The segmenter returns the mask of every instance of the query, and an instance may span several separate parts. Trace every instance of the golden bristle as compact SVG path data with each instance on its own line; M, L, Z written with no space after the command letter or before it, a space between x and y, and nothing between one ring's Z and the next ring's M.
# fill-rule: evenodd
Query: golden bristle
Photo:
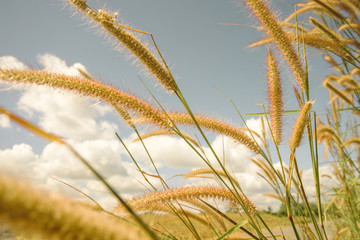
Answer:
M267 77L268 83L267 81L268 89L267 91L268 95L268 99L270 103L269 109L270 111L270 116L271 128L274 136L274 140L277 144L281 144L282 125L283 105L281 84L279 70L276 62L271 51L268 52L267 67Z
M64 239L107 239L111 240L120 239L148 239L148 237L140 228L136 227L109 215L106 215L101 212L93 210L87 206L82 206L64 198L52 196L36 189L24 182L8 177L0 175L0 219L17 232L27 232L31 234L35 232L45 239L63 240Z
M88 7L84 1L76 0L66 0L70 3L79 9L83 13L90 17L94 21L102 26L106 31L109 34L122 44L129 52L133 54L137 60L141 62L146 68L161 84L166 90L170 92L174 92L178 91L178 87L172 75L165 65L158 59L155 56L152 51L135 36L128 30L120 25L115 23L115 20L118 14L110 13L102 8L97 12L92 9Z
M302 107L300 112L293 129L292 134L290 141L290 148L292 152L294 152L296 148L300 145L304 130L309 121L309 114L314 103L314 101L312 100L310 101L309 101Z
M254 14L265 28L269 36L275 41L288 63L301 90L305 92L305 80L306 78L304 69L299 57L291 44L291 41L286 33L282 28L279 23L279 22L275 17L269 10L267 5L261 0L246 0L247 5L251 8Z

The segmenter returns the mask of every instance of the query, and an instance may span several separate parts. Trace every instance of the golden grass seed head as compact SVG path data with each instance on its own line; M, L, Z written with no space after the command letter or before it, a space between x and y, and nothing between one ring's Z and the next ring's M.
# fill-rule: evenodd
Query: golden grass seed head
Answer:
M240 130L240 129L228 124L205 116L195 115L195 118L199 125L209 130L223 134L231 138L244 145L248 148L253 152L259 154L261 150L257 143L250 138L247 134ZM189 114L183 113L168 113L171 119L177 124L183 124L194 125L193 120Z
M344 0L346 1L352 5L356 10L356 11L360 12L360 2L357 0Z
M52 196L36 189L24 182L2 175L0 175L0 221L5 223L16 231L35 232L39 234L45 239L63 240L66 239L85 239L104 240L127 239L148 239L148 237L141 229L120 221L116 218L91 209L87 207L76 204L71 201L58 196Z
M290 149L293 153L294 152L296 148L300 145L304 131L305 128L309 121L309 114L313 105L315 101L311 100L306 103L301 109L293 129L290 141Z
M247 4L251 9L253 13L258 19L264 27L269 35L277 44L287 61L301 90L305 92L305 72L299 57L296 53L286 32L283 30L278 21L268 8L268 7L263 0L245 0Z
M135 197L127 202L134 210L141 211L145 211L151 209L153 204L164 203L169 203L173 201L186 201L190 199L205 198L210 198L217 199L229 202L235 206L239 206L238 200L236 200L232 192L226 189L218 187L210 186L189 186L185 187L173 188L154 192L146 194L142 196ZM244 203L249 212L255 214L256 208L254 204L248 199L244 196L240 194L240 197ZM120 213L124 211L123 207L119 205L112 211L115 213Z
M138 61L142 63L145 68L151 73L168 92L174 92L178 91L178 87L175 80L170 72L166 67L160 60L156 58L152 51L144 44L134 35L128 30L124 27L115 23L115 20L119 13L112 13L106 10L101 9L97 12L89 8L86 4L81 1L74 1L70 0L70 3L82 10L82 12L88 16L97 23L101 25L105 29L107 34L111 36L121 43Z
M270 112L270 120L273 133L275 142L279 145L281 141L282 127L283 104L282 95L282 90L281 86L280 75L277 64L273 55L271 51L269 51L267 61L267 83L268 87L267 91L268 95L268 99L270 104L269 108Z
M341 140L340 140L339 136L337 136L335 132L330 126L325 125L321 125L317 127L318 142L325 139L333 141L335 141L339 144L341 144Z
M360 138L358 137L352 137L354 138L350 138L345 141L344 144L345 147L348 147L352 144L356 144L358 148L360 145Z
M347 96L347 94L343 91L339 89L332 84L331 84L329 80L328 82L326 78L323 82L323 85L336 94L337 98L338 97L345 102L352 106L354 106L353 100Z
M0 79L11 82L32 83L30 84L44 85L60 89L75 91L77 93L86 96L96 98L109 103L115 106L119 105L124 108L132 110L138 114L152 120L153 123L159 126L163 127L165 124L159 110L148 103L128 93L122 91L110 86L105 85L98 81L90 81L80 77L68 76L61 74L57 74L44 71L34 70L0 70Z

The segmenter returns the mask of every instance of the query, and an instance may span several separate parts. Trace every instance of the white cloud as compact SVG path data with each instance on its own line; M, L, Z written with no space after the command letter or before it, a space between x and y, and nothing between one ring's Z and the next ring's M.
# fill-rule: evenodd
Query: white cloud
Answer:
M152 157L159 167L165 166L172 167L190 168L199 167L204 167L203 161L188 145L183 139L173 136L156 136L143 140ZM128 142L127 144L130 150L134 155L135 159L139 159L141 161L151 163L140 141L134 143ZM136 138L134 135L130 137L132 139Z
M115 139L114 132L118 128L115 124L108 121L103 117L112 110L109 106L92 101L88 98L74 95L66 91L59 91L44 87L36 87L32 86L25 89L17 105L20 109L33 116L37 116L38 124L46 130L65 138L94 168L98 170L121 195L129 197L145 192L148 186L141 175L132 162L124 161L125 151L119 141ZM49 178L53 176L62 179L92 196L105 206L111 208L116 202L100 182L94 179L89 170L64 147L54 143L48 143L40 154L36 155L30 145L26 144L15 145L10 149L0 150L0 170L19 176L27 175L43 187L63 193L70 197L79 198L79 194L72 189ZM237 179L248 197L260 208L265 208L269 205L276 206L280 204L277 200L262 196L263 193L273 192L270 186L256 173L261 171L249 160L254 154L244 146L227 137L216 136L211 144L221 160L225 159L225 164ZM201 158L180 138L173 136L155 136L144 141L157 167L169 175L169 171L175 172L180 168L190 169L207 167ZM77 68L86 71L85 67L79 63L69 66L62 60L50 54L45 54L37 57L46 70L71 75L79 75ZM143 171L153 173L153 168L144 149L140 142L132 143L135 135L123 139ZM0 65L25 69L25 65L12 57L0 57ZM304 170L303 177L305 188L312 195L314 194L312 170ZM247 121L248 127L257 132L261 133L261 123L259 119L252 118ZM215 184L215 180L192 180L180 181L180 184ZM218 166L213 154L208 147L204 146L204 152L214 166ZM157 188L161 186L157 178L147 177ZM9 121L0 117L0 126L9 127ZM321 168L321 172L328 172L330 168ZM278 163L273 165L278 168Z
M81 64L80 63L76 63L73 65L69 67L65 61L54 55L48 53L44 53L46 54L38 55L38 62L44 66L44 70L51 72L68 75L71 76L81 76L81 75L78 70L79 67L83 71L87 72L85 67Z
M8 128L12 125L10 125L10 120L8 116L4 114L0 114L0 127L7 128Z
M7 149L0 151L0 166L1 172L21 177L22 176L32 178L36 178L37 177L35 173L34 167L39 157L34 154L31 146L25 143L21 144L14 145L11 149Z
M97 104L88 98L75 95L69 92L65 91L60 92L43 86L32 86L25 91L18 102L18 107L29 114L30 116L36 114L40 117L39 126L48 131L66 138L83 140L87 139L102 138L113 138L115 130L117 129L116 125L106 122L97 122L94 118L102 116L111 111L109 106L102 104Z
M0 68L5 69L16 69L23 70L28 68L21 62L19 61L14 57L12 56L1 56L0 59Z

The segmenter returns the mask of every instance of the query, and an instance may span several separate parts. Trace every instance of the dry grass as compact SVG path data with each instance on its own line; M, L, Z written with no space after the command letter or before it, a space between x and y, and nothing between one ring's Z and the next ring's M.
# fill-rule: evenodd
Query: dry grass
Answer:
M175 134L184 140L205 163L208 168L188 173L185 178L211 173L219 183L219 187L197 186L169 187L160 175L148 151L149 156L157 175L146 174L161 180L162 189L156 189L147 178L134 158L134 162L152 189L150 193L124 201L92 166L63 140L40 129L36 126L0 107L1 113L8 115L11 119L49 141L55 141L68 147L92 172L120 202L113 212L122 215L132 215L121 220L111 212L73 203L69 200L46 195L17 180L0 176L0 219L17 231L26 231L49 239L200 239L215 238L224 239L240 231L251 239L275 238L273 231L280 225L287 226L297 240L302 238L327 240L326 219L331 219L336 228L335 239L360 239L360 212L358 207L360 198L360 151L358 127L358 118L360 110L360 30L360 5L356 0L338 1L314 0L299 4L294 12L283 23L273 14L266 0L244 0L261 25L258 29L266 32L266 38L249 45L253 47L275 42L276 48L268 51L267 70L269 113L261 113L262 134L255 133L246 126L241 127L193 113L160 52L154 53L146 45L131 33L136 30L116 23L117 14L103 9L95 11L82 0L67 0L69 4L99 27L102 34L111 37L124 48L170 93L179 100L186 112L171 112L161 107L155 107L143 100L126 92L98 81L85 72L78 70L82 77L72 77L39 70L11 70L0 67L0 78L7 82L43 85L62 90L70 90L77 94L94 98L112 105L122 118L137 134L138 140L160 134ZM287 217L277 217L260 213L243 192L241 185L229 172L228 166L221 160L206 136L205 131L212 131L229 137L248 148L254 154L251 160L259 169L259 175L274 189L273 193L264 193L264 197L272 197L281 201L285 205ZM313 108L315 100L310 99L309 78L307 63L307 47L315 48L324 53L324 58L338 74L326 76L322 84L329 92L329 114L319 118ZM282 81L278 68L275 50L287 62L295 80L293 99L299 102L299 109L292 111L284 111L282 89L283 85L292 83ZM315 209L303 183L302 171L298 168L296 151L306 137L310 158L306 159L312 167L315 184ZM322 141L332 157L332 174L327 176L337 183L331 189L325 190L320 179L318 146ZM288 151L282 151L280 145L283 133L282 123L288 112L299 112L292 131L290 141L285 143ZM226 201L238 213L224 214L219 208L208 203L209 199ZM138 129L140 123L152 126L155 130L147 135L140 135ZM217 164L209 162L203 147L208 147ZM182 132L182 125L194 126L190 135ZM140 214L133 211L159 211L167 214ZM265 135L265 126L273 130L269 142ZM280 168L275 168L273 158L280 162ZM190 209L195 209L202 214L195 213ZM298 17L303 17L302 22L297 21ZM202 138L195 141L193 136Z

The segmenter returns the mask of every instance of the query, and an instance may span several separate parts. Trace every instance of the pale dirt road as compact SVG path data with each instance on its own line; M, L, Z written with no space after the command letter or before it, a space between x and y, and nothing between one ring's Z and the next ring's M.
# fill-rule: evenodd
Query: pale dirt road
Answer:
M275 239L281 240L279 239L284 239L284 235L286 240L297 240L296 236L295 235L291 226L289 226L281 229L280 227L273 229L272 232L277 238ZM333 227L331 223L328 223L326 227L327 237L329 240L334 239L334 232L332 231ZM235 236L240 238L249 239L249 235L245 234L237 234L231 235L231 237L235 237ZM268 239L273 239L269 233L268 235L268 231L264 231L264 235L268 237ZM308 237L301 235L300 234L300 238L301 240L305 239L309 239ZM310 225L310 229L314 232L315 232L314 227L311 223Z

